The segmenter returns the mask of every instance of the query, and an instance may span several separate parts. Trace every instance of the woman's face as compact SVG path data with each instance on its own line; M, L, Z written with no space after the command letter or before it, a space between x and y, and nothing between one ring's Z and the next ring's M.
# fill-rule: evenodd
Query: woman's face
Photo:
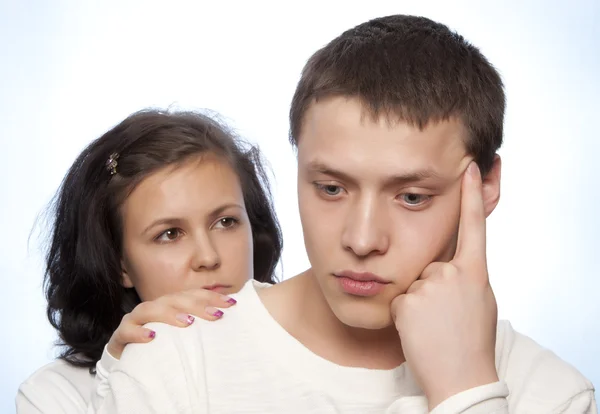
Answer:
M189 289L204 288L227 294L237 292L253 274L253 249L251 229L238 176L228 164L214 156L204 155L191 159L183 164L162 169L148 176L136 187L123 204L121 210L123 222L123 286L134 287L143 301L152 300L167 294Z

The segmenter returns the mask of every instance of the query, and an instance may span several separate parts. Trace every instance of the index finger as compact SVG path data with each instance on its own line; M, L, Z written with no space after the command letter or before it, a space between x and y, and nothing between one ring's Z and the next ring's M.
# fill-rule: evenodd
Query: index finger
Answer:
M461 191L461 206L457 246L453 261L459 263L463 266L471 266L487 268L486 261L486 228L485 213L483 201L483 189L481 173L476 163L473 160L469 165L466 172L463 176Z
M236 304L235 299L217 292L205 289L198 288L182 291L164 296L158 299L163 303L173 308L183 312L202 317L206 310L209 309L209 314L213 316L213 312L217 312L217 308L228 308Z

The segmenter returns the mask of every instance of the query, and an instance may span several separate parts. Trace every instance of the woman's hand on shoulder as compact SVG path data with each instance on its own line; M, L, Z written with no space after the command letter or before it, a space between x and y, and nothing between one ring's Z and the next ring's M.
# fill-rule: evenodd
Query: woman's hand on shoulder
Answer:
M202 289L196 289L167 295L154 300L140 303L129 313L124 316L120 324L111 337L107 346L107 351L115 358L119 360L125 346L130 343L145 343L151 341L155 335L154 331L143 327L148 322L160 322L179 327L187 327L194 322L194 315L210 321L219 320L224 313L218 308L227 308L235 305L236 301L232 298L213 291Z

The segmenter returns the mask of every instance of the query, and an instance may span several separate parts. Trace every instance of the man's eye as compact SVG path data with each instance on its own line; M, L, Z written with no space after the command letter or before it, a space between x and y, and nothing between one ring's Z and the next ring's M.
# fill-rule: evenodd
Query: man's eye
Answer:
M318 190L319 191L324 194L324 195L333 197L334 196L340 195L342 191L343 190L341 186L330 184L317 184L319 183L315 184Z
M327 195L336 195L340 193L341 189L339 186L331 185L325 185L323 189Z
M412 206L416 206L428 200L429 200L430 196L421 194L411 193L405 193L400 196L402 200L403 201L407 204Z

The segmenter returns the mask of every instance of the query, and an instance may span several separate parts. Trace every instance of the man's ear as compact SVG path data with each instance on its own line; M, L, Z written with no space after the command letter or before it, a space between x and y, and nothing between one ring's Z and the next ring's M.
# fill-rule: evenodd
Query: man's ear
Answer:
M127 268L124 260L121 260L121 265L122 271L121 273L122 277L121 282L122 286L126 288L133 288L134 286L132 281L127 271Z
M485 215L487 217L495 210L500 198L501 174L501 160L500 155L496 154L491 168L484 178L482 176L482 182L483 186L482 191L483 200Z

